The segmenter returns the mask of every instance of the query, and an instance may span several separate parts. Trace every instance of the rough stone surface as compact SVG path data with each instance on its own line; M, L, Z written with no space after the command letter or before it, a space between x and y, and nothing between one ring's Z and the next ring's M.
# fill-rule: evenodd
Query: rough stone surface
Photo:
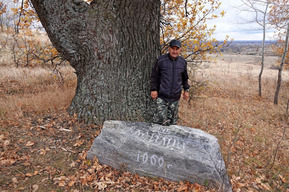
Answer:
M193 183L196 182L202 185L206 184L217 187L223 191L233 191L227 175L225 166L216 137L197 129L174 125L168 126L163 126L155 124L139 122L105 121L101 134L95 138L94 142L87 154L88 159L92 159L95 155L100 163L109 165L117 169L124 168L133 173L136 173L144 176L159 177L175 181L187 180Z

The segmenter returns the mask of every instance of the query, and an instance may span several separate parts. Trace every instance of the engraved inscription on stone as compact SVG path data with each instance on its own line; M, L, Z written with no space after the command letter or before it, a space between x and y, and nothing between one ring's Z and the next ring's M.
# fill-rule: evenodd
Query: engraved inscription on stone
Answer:
M157 155L153 154L151 155L147 152L143 153L139 152L138 151L136 161L140 163L145 164L152 166L159 167L157 168L162 168L164 165L164 158L162 157L158 157Z
M138 138L147 143L153 144L169 148L177 150L185 150L185 142L181 139L176 137L172 137L170 130L165 128L159 129L161 128L156 129L152 129L152 131L144 131L137 129L134 127L133 127L129 129L127 133Z
M228 178L224 162L222 157L217 139L213 136L197 129L174 125L170 126L164 126L141 122L105 121L101 134L95 138L94 142L86 156L91 159L96 156L100 163L106 164L116 168L120 168L127 167L128 171L145 176L161 177L175 181L187 180L193 183L196 182L202 185L205 183L218 188L224 191L232 191L231 185Z

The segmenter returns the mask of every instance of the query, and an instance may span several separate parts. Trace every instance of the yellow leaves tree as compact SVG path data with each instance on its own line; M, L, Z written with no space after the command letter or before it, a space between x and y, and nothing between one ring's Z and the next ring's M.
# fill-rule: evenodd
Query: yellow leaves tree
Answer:
M1 31L5 30L4 29L3 18L4 20L3 16L4 12L5 14L6 12L7 5L5 4L3 3L5 2L0 2L0 23Z
M212 54L220 52L222 47L229 45L229 37L227 36L222 42L218 42L213 36L217 25L210 27L207 25L208 21L225 16L225 11L219 10L221 3L219 0L195 0L191 1L185 0L162 0L161 9L161 37L160 41L161 45L161 52L166 53L170 42L173 39L179 39L182 43L182 56L190 61L190 73L191 95L197 94L204 89L206 82L202 82L195 80L195 76L194 74L202 61L210 58L208 57L208 53Z
M286 64L288 65L289 56L288 54L288 50L289 28L289 21L288 23L289 15L288 11L289 5L289 0L274 0L276 1L272 1L272 5L269 18L270 23L276 28L278 32L277 37L279 42L277 46L273 47L275 51L280 57L280 64L278 68L278 76L276 89L274 99L274 104L277 105L278 103L278 99L282 81L282 73L283 69ZM289 103L289 99L287 103L288 105Z
M222 11L217 14L217 12L221 4L219 0L196 0L192 1L184 0L161 0L161 13L162 17L161 22L161 36L160 43L162 46L162 53L167 51L169 41L175 38L181 40L183 45L183 56L186 58L190 57L191 60L199 59L201 60L206 58L206 53L214 53L219 51L224 45L228 43L228 37L220 43L212 37L216 26L208 27L207 21L224 16L225 12ZM54 59L59 59L59 54L53 47L50 42L48 44L43 42L37 36L42 33L38 31L35 34L35 26L40 25L38 17L31 5L29 0L14 0L16 7L12 9L15 18L14 23L15 33L18 34L16 38L14 34L16 44L12 50L19 49L19 53L15 56L14 61L26 61L22 64L16 62L17 67L20 65L31 66L50 61L52 64ZM87 3L91 2L91 0L85 0ZM0 5L0 15L1 13L1 3ZM25 57L24 59L20 59L19 57Z
M271 25L278 31L276 35L276 38L278 42L276 45L272 45L272 47L276 54L280 57L279 61L281 61L281 57L284 52L285 42L285 38L286 34L287 24L289 17L289 11L288 13L289 5L289 1L287 0L275 0L272 4L270 8L269 16L268 18ZM287 55L285 59L285 65L284 67L289 64L289 55Z
M63 61L60 57L58 52L53 46L49 40L40 23L37 15L32 7L30 0L13 0L14 5L10 12L13 16L13 27L7 27L6 33L13 39L13 43L9 47L13 54L14 62L17 67L22 66L35 66L42 65L47 63L51 64L49 66L55 70L58 64L62 63Z
M215 19L219 17L223 17L225 13L224 10L217 14L217 10L219 9L221 4L219 0L196 0L192 1L184 0L163 0L161 7L161 13L162 17L161 22L161 37L162 53L167 51L169 42L173 39L178 39L182 42L183 56L186 58L191 57L192 60L199 59L206 59L206 53L214 53L219 52L223 45L228 44L228 36L221 44L214 38L212 36L215 30L216 26L210 27L205 23L210 20Z

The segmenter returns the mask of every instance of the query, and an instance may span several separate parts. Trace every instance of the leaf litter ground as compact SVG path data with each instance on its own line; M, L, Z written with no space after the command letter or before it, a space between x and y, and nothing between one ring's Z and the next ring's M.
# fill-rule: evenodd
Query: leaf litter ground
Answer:
M86 160L86 153L92 144L93 140L101 131L100 127L93 125L88 125L77 121L76 117L70 117L64 112L56 115L50 115L41 117L38 115L26 117L18 120L1 120L1 157L0 161L1 165L1 176L0 181L1 187L1 191L93 191L97 190L118 191L194 191L205 191L206 188L197 184L192 184L185 182L172 182L157 178L151 178L141 177L122 170L116 170L106 165L102 165L98 163L97 159L91 160Z
M108 191L217 191L204 186L182 182L173 182L157 178L149 178L131 174L124 170L115 170L108 166L99 164L97 160L86 160L86 153L91 146L94 139L101 131L101 127L94 125L88 125L78 121L75 116L69 116L66 110L73 96L76 83L76 79L72 77L73 71L64 68L65 85L58 86L57 79L51 79L51 75L40 73L32 77L28 76L34 69L24 73L19 69L12 70L7 68L7 72L0 80L0 123L1 127L0 138L0 191L95 191L99 190ZM283 100L278 107L272 105L272 87L270 79L265 79L263 97L256 96L256 77L249 70L246 76L243 70L236 72L236 67L227 65L220 70L215 66L211 67L209 73L221 73L216 76L205 77L211 82L197 95L193 95L190 104L181 100L180 111L180 124L190 127L199 128L218 137L234 191L289 191L289 144L288 131L283 134L284 127L288 127L288 116L284 111L284 101L287 97L286 89L282 90L280 98ZM230 68L235 70L234 79L227 75L232 75ZM289 83L284 82L283 86L287 87Z

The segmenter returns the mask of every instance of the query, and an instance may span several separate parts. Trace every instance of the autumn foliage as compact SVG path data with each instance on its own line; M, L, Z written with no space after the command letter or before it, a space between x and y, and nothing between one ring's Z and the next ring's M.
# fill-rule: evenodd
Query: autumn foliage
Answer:
M191 59L205 59L207 53L214 53L219 52L222 47L228 43L228 37L221 43L212 37L216 26L210 28L206 23L210 20L215 19L219 17L223 17L225 13L224 11L217 13L217 10L220 8L221 2L217 0L212 0L208 1L204 0L189 1L183 0L163 0L161 7L161 12L162 16L161 21L161 39L162 51L163 53L167 51L169 43L172 39L178 39L182 41L183 56L187 58L188 57L192 56Z
M287 25L289 17L288 8L289 10L289 1L287 0L274 0L276 1L272 1L271 5L268 19L271 25L279 32L275 35L278 42L274 45L272 45L272 47L275 52L275 54L279 56L281 62L282 55L284 54L285 40ZM288 68L289 60L289 56L288 51L285 60L285 68Z
M29 0L22 1L14 1L14 6L9 13L4 9L0 13L3 19L9 20L9 25L2 24L1 26L3 29L3 38L0 40L3 48L10 50L12 53L14 65L18 67L21 66L30 67L42 65L46 64L51 67L54 68L59 64L63 62L60 57L58 53L49 40L47 36L40 25L39 20L37 15L31 6ZM0 6L5 8L8 6L1 2ZM2 16L6 12L6 17Z
M176 38L182 41L183 47L183 56L186 57L192 56L191 59L205 59L207 53L214 53L219 52L222 47L228 43L228 37L221 43L212 37L216 27L209 28L206 22L213 19L224 16L225 12L223 11L217 13L221 3L217 0L212 0L208 1L202 0L198 0L193 2L182 0L163 0L161 3L161 37L160 41L163 53L167 51L169 41ZM14 62L16 66L34 66L48 63L52 65L62 62L58 52L56 50L52 45L41 27L38 17L28 0L18 1L20 0L14 0L15 6L11 9L13 13L13 25L6 28L7 37L14 38L14 43L9 48L13 50ZM6 5L2 2L0 5L0 16L2 12L6 12ZM92 0L87 0L89 4ZM1 40L2 43L7 40Z

